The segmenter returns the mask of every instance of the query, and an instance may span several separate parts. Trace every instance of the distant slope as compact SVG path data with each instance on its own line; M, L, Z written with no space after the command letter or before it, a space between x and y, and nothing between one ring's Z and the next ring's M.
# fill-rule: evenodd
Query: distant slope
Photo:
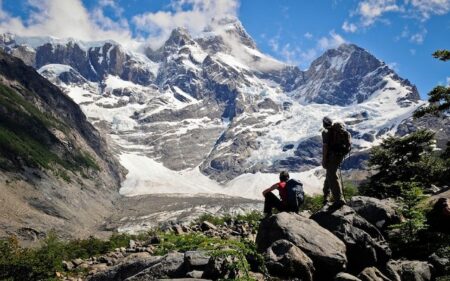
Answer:
M0 199L2 203L0 207L0 236L16 234L26 239L32 239L53 228L59 233L71 236L81 236L89 234L91 230L107 216L112 208L112 202L117 196L123 172L117 161L107 152L106 143L95 128L89 123L77 104L68 97L55 86L37 73L33 68L26 65L20 60L0 51Z

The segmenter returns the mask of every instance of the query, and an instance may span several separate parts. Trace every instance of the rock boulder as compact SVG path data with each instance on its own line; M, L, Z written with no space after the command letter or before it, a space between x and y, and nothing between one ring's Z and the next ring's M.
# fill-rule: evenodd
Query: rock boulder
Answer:
M269 247L276 241L281 240L287 240L291 242L306 254L313 262L314 266L317 270L322 269L318 274L317 279L330 280L339 272L346 268L347 261L345 244L329 231L322 227L313 220L303 217L297 214L282 212L266 219L261 222L256 240L257 247L260 252L266 252Z
M367 267L378 265L386 263L391 255L391 250L378 229L358 214L351 208L345 205L338 209L333 209L332 205L326 207L311 216L311 218L323 227L330 231L344 242L347 248L348 268L353 272L358 272Z

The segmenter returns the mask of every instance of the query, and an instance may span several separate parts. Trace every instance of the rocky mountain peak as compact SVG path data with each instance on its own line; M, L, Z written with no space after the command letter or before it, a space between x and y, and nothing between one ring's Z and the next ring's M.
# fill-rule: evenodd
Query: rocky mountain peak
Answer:
M306 71L305 76L307 82L299 87L297 96L306 101L311 102L340 105L348 105L354 103L360 103L364 101L375 92L384 88L387 84L389 80L393 80L406 87L410 93L407 97L413 101L417 101L419 97L417 90L409 81L401 78L383 62L381 61L364 49L354 44L343 44L336 48L327 50L324 54L312 62L310 68Z
M225 17L212 20L212 26L214 26L214 29L220 32L225 31L227 35L233 36L241 43L248 47L253 49L257 49L256 44L249 34L246 31L239 19L235 17Z
M184 28L180 27L173 29L169 37L166 41L164 45L165 50L166 49L172 47L180 47L189 44L193 44L194 42L191 37L191 36L188 31Z

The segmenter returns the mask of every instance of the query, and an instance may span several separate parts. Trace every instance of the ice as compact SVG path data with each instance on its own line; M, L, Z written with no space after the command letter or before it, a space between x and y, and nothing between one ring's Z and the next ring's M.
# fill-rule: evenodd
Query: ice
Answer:
M40 74L44 72L50 72L54 74L55 76L59 76L61 73L68 72L73 69L72 67L68 65L58 64L48 64L46 65L41 67L38 71Z
M278 181L278 174L263 173L249 174L244 174L225 184L220 184L204 175L197 168L181 171L174 171L167 168L154 160L142 155L127 153L122 153L119 158L121 163L129 172L120 190L121 194L127 196L133 196L145 194L201 194L205 193L212 194L220 194L254 199L263 200L262 191ZM307 194L315 194L321 192L323 181L324 180L314 175L315 170L299 173L292 173L290 177L300 179L304 184L304 189Z

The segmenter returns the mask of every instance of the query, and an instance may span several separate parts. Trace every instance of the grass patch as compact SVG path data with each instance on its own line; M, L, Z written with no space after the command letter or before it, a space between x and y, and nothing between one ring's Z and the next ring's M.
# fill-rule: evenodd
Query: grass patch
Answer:
M54 169L52 164L56 163L68 170L75 171L80 171L84 168L100 171L100 168L92 156L88 153L83 151L74 153L66 153L63 155L58 155L54 153L52 148L62 145L49 129L56 128L61 131L67 132L68 128L66 124L58 120L49 114L42 111L15 91L5 86L0 84L0 168L4 170L12 171L21 169L24 165L34 168ZM70 179L66 171L59 170L54 173L69 183ZM30 96L34 94L29 93Z

